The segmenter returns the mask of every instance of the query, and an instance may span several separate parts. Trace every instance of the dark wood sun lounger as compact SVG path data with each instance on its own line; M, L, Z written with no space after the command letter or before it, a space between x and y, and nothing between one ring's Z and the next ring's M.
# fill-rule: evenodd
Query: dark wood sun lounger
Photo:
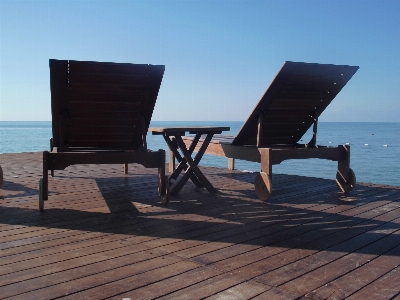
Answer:
M215 135L207 149L206 154L229 157L228 167L234 170L234 159L239 159L261 163L261 172L256 176L255 189L258 197L262 200L266 200L270 197L272 190L272 165L279 164L284 160L291 159L320 158L339 162L336 178L337 183L343 192L348 192L355 186L355 174L350 167L350 148L347 144L336 147L317 146L316 139L318 118L360 67L354 66L290 62L286 61L236 136ZM311 126L313 126L313 134L311 140L306 144L299 144L300 140ZM187 145L191 144L192 137L185 137L184 140ZM198 147L202 146L200 141Z
M166 198L165 155L165 150L151 151L147 150L146 136L165 69L163 65L152 65L63 60L50 60L50 61L50 74L52 125L53 136L50 142L51 152L45 151L43 155L43 177L40 181L39 188L39 207L42 212L44 208L44 200L48 200L48 170L53 175L55 170L62 170L73 164L125 164L125 175L128 171L128 163L138 163L147 168L158 168L159 195Z

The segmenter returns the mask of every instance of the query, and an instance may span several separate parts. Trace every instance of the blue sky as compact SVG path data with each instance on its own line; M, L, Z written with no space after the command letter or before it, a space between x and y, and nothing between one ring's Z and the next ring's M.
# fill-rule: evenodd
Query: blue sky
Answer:
M202 120L245 121L281 66L286 61L357 65L360 69L321 116L320 121L333 121L400 122L400 0L360 0L344 1L331 0L221 1L117 1L0 1L0 121L15 120L51 120L48 59L63 59L161 64L167 66L153 116L154 121L181 120Z

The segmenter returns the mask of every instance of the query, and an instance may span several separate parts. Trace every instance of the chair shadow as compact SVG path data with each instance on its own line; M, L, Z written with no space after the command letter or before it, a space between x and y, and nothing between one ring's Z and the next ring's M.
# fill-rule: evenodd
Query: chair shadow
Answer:
M270 202L264 203L255 199L254 192L248 189L249 174L235 175L227 174L230 178L247 184L247 188L223 189L216 195L212 195L203 189L194 188L194 185L188 184L177 197L172 197L168 207L163 206L157 191L157 175L147 175L106 178L94 178L99 190L110 211L108 213L67 208L47 208L43 214L31 208L17 207L0 207L2 224L33 226L40 226L86 232L100 232L114 234L122 234L131 237L144 236L158 238L197 240L205 243L219 241L229 244L245 244L263 247L270 246L319 250L326 248L333 237L348 236L343 241L361 236L363 240L372 242L381 239L391 239L390 233L398 230L399 226L394 217L392 222L379 218L379 214L384 215L390 213L389 209L399 210L400 189L359 186L351 196L353 202L348 202L346 197L334 190L335 183L331 180L320 179L320 191L316 186L316 192L298 196L297 186L315 178L302 178L303 183L292 183L292 187L283 187ZM347 215L346 211L368 203L382 200L382 208L376 208L377 218ZM277 177L277 182L290 182L298 177L281 175ZM352 251L365 251L361 248ZM344 251L341 247L336 251Z
M19 197L30 196L37 195L38 193L38 189L33 189L28 187L28 186L18 183L6 180L4 180L3 183L2 187L0 189L0 199L7 199Z

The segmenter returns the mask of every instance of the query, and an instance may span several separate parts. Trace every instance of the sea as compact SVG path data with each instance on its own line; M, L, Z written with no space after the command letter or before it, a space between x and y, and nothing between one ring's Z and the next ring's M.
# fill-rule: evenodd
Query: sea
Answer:
M355 173L358 182L381 184L400 186L400 123L352 122L318 122L317 143L318 145L333 146L347 144L351 146L351 167ZM49 141L52 135L51 121L31 122L0 121L0 153L40 152L51 149ZM298 175L331 179L335 179L337 168L337 162L319 159L304 159L300 160L288 160L273 166L273 173ZM240 130L243 122L206 122L152 121L150 127L201 126L229 126L231 131L223 133L234 135ZM204 155L199 165L227 168L227 158L208 155ZM147 134L148 148L154 150L163 149L168 150L162 136ZM260 170L259 163L235 160L235 168L245 172L256 172ZM312 133L310 129L303 137L301 142L307 143L311 138ZM0 155L0 166L3 159Z

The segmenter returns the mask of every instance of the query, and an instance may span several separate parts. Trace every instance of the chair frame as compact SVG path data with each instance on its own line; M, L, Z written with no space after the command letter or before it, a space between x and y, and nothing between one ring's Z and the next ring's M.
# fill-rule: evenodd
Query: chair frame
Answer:
M207 149L206 154L228 157L228 169L235 169L235 159L257 162L261 163L261 172L257 174L255 181L255 190L259 199L265 201L270 198L272 191L272 166L289 159L301 159L316 158L338 161L338 170L336 176L336 181L340 189L346 193L354 188L356 181L355 175L350 166L350 145L340 145L336 147L321 146L316 144L318 121L319 116L356 72L359 67L351 66L340 66L290 62L286 61L236 136L215 135ZM306 144L298 144L300 139L312 125L313 131L310 141ZM183 138L186 145L190 145L192 138L187 136ZM201 146L202 140L200 140L196 152ZM301 82L306 82L306 87L301 86ZM279 135L280 131L286 135Z
M157 151L148 151L146 137L147 131L165 68L164 66L144 65L58 60L51 59L49 63L50 67L50 78L52 109L52 122L53 136L50 140L50 151L43 151L43 177L39 182L39 210L44 211L44 201L48 200L49 189L48 184L48 172L54 177L54 170L63 170L69 166L76 164L124 164L124 174L128 174L128 164L133 163L140 164L147 168L158 168L158 191L161 198L168 197L165 170L165 151L161 149ZM147 89L139 94L146 99L138 101L139 106L136 126L123 126L125 131L131 132L129 140L108 140L104 138L102 132L96 132L96 138L86 142L84 138L70 142L75 132L68 131L71 124L76 127L76 123L79 118L70 114L71 108L70 100L73 88L69 88L74 84L84 91L85 95L97 93L95 97L102 97L103 90L107 92L108 102L102 102L103 105L118 108L118 111L94 112L94 119L107 128L105 120L100 118L107 112L109 121L118 118L118 114L127 113L118 107L119 103L113 102L114 98L123 97L127 98L125 105L131 105L130 99L134 100L134 93L128 89L138 90ZM75 65L83 73L74 75L82 80L84 84L73 82L70 75L70 69ZM142 72L140 81L149 81L149 87L145 84L134 86L126 80L135 81L136 69ZM116 131L120 128L123 121L117 120L114 122L119 122ZM82 114L82 110L78 110L77 114ZM89 112L83 112L91 115L89 104ZM95 89L99 88L100 92Z

